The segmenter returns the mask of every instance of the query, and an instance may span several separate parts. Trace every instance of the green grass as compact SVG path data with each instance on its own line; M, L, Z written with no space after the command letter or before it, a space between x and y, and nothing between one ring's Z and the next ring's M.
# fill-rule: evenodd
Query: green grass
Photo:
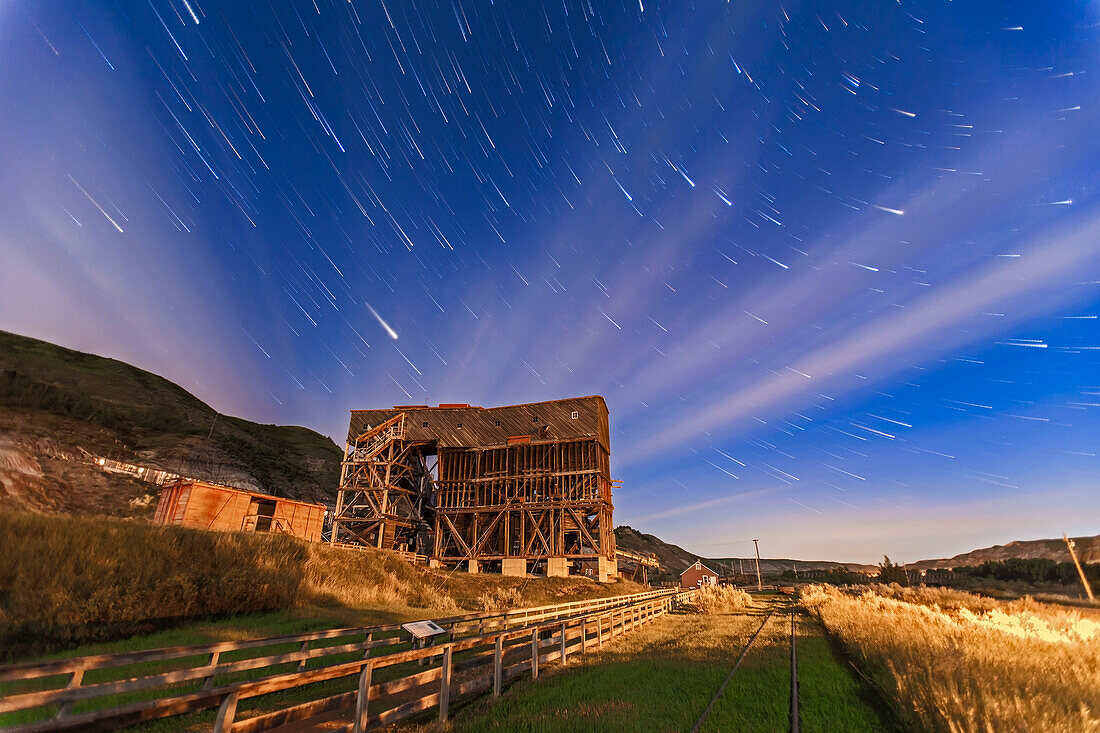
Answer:
M800 720L804 731L878 731L898 728L884 703L872 689L855 674L816 620L807 615L801 615L798 620L797 654L799 685Z
M328 628L384 625L434 615L430 609L400 608L389 609L307 608L277 612L250 614L196 623L182 627L110 642L83 645L44 658L57 659L167 647L294 635ZM241 702L240 710L245 713L267 712L285 705L326 696L353 689L356 681L352 678L315 684ZM144 663L88 672L84 678L84 685L187 668L206 661L206 655L160 662ZM71 712L76 714L173 694L182 694L200 689L202 680L149 690L88 700L75 705ZM141 730L179 730L196 726L200 729L214 717L212 712L151 722ZM220 661L227 662L298 651L298 642L222 653ZM68 679L64 676L0 684L0 695L55 688ZM226 684L295 670L297 663L264 667L216 678L216 684ZM0 715L0 727L46 719L56 713L56 706ZM307 662L307 668L361 659L361 652L350 652ZM342 639L323 639L310 644L312 649L362 640L361 636ZM406 649L408 645L397 645L374 650L374 656ZM377 680L408 673L386 669Z
M537 683L524 678L508 687L499 702L486 697L453 705L453 731L521 731L553 733L560 731L687 731L695 723L765 614L764 603L780 606L709 715L703 731L788 731L790 679L789 617L785 601L757 597L762 603L749 613L700 615L676 612L659 619L582 660L578 654L564 669L556 664L542 670ZM895 727L880 715L869 693L836 654L816 623L800 619L799 662L801 719L803 731L885 731ZM408 725L409 729L438 730L437 724Z

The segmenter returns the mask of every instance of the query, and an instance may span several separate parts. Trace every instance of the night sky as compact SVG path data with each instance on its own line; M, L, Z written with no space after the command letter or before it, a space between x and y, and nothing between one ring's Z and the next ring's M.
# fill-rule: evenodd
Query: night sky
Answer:
M349 409L446 402L498 405L601 393L611 410L616 519L708 556L747 555L758 536L763 555L867 561L945 556L995 542L1100 531L1100 113L1100 6L1095 2L596 2L363 0L76 2L8 0L0 12L0 328L122 359L174 380L221 411L264 422L307 425L342 441Z

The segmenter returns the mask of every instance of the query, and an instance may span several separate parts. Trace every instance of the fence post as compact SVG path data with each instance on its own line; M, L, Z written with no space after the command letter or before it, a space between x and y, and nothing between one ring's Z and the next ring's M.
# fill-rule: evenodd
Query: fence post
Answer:
M215 651L210 654L208 665L212 667L216 666L220 657L220 651ZM212 689L215 675L211 674L204 679L203 690L208 690Z
M603 641L602 620L602 616L597 616L597 647L602 648Z
M539 636L539 632L537 628L532 631L531 650L531 661L532 679L537 680L538 676Z
M494 670L493 693L494 697L499 697L501 693L502 674L503 638L503 634L498 634L495 641L494 658Z
M299 651L301 653L308 651L310 642L307 640L302 642ZM300 671L305 669L308 659L304 658L298 663L297 670Z
M369 695L373 667L373 663L369 662L362 667L359 677L356 700L356 707L353 728L353 733L362 733L366 730L368 717Z
M446 723L448 718L452 653L452 647L449 645L444 648L441 679L439 719L440 723Z
M238 697L238 691L235 690L223 697L216 718L214 728L214 733L230 733L234 722Z
M66 686L67 689L79 687L82 683L82 679L84 674L85 669L77 669L72 674ZM71 710L74 700L67 700L61 704L56 717L61 718L67 716Z
M582 617L581 622L581 651L582 655L586 654L587 648L587 617Z
M567 622L563 622L561 625L561 638L560 642L561 652L561 663L564 667L566 663L567 651Z

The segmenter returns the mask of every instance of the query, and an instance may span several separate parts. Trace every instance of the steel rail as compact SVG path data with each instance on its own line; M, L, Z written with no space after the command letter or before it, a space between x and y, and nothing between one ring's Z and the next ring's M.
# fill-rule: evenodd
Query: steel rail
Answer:
M762 630L775 611L774 604L771 609L761 624L745 646L728 674L716 691L708 704L695 724L691 729L691 733L697 733L705 722L715 703L716 703L736 672Z

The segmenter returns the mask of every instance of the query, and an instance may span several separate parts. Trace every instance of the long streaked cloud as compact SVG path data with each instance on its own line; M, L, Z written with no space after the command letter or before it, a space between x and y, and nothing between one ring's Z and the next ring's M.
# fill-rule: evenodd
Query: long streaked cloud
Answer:
M626 465L645 461L664 446L683 443L715 431L731 432L750 418L792 409L839 383L838 377L850 376L855 369L874 380L887 378L906 365L922 363L958 348L991 339L994 335L1073 301L1082 293L1059 287L1078 273L1100 267L1100 217L1093 211L1085 221L1042 234L1020 249L1020 257L1000 260L916 299L903 309L880 316L833 342L793 359L788 370L771 374L734 390L703 410L694 411L631 443L619 455ZM974 319L975 314L1000 309L1008 316L984 322Z

